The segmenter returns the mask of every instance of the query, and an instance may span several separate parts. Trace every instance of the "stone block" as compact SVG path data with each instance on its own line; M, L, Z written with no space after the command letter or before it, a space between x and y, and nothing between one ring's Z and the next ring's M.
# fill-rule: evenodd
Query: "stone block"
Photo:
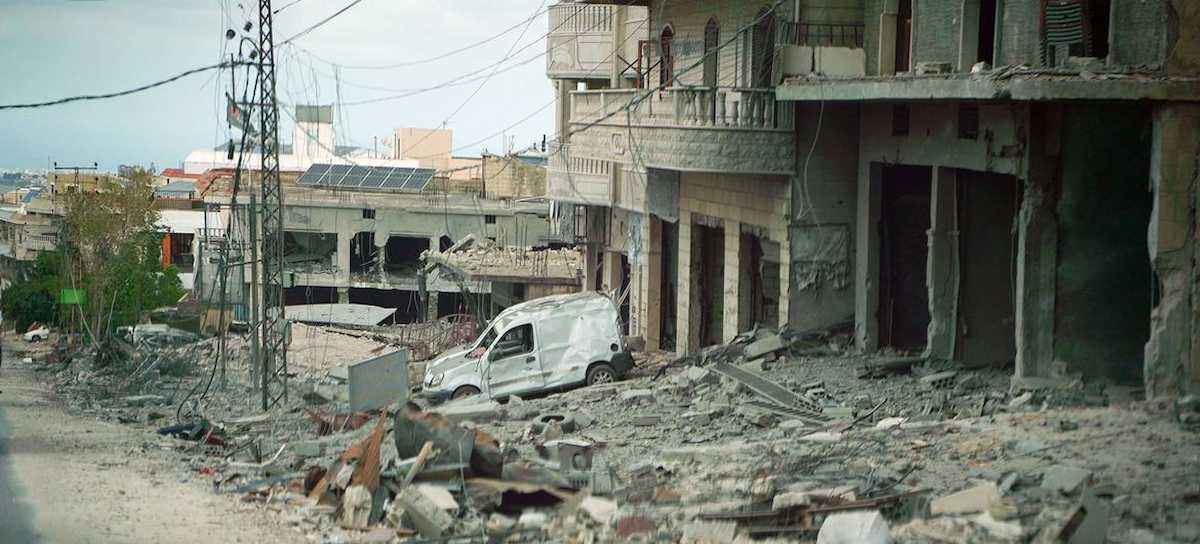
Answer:
M618 506L616 502L609 500L590 496L584 498L579 505L579 509L584 512L594 521L603 525L608 525L618 510Z
M402 507L405 514L416 530L424 537L432 539L439 539L445 536L453 524L454 519L443 507L435 502L436 498L431 500L420 488L429 486L408 486L396 498L396 503Z
M658 414L637 414L639 415L634 415L630 418L630 422L636 426L654 426L660 424L662 421L662 416Z
M1064 494L1072 494L1079 490L1082 485L1090 479L1092 475L1091 471L1075 467L1063 465L1052 465L1043 472L1043 476L1041 488L1057 491Z
M682 532L685 542L690 542L698 544L723 544L733 542L738 528L734 522L693 522L683 526Z
M952 64L949 62L928 62L920 62L916 63L915 71L917 75L934 74L947 74L953 72Z
M787 347L787 342L779 334L774 334L755 341L747 345L743 356L748 360L753 360L770 353L774 353L782 350Z
M325 450L325 445L317 441L304 441L291 444L290 448L293 454L299 457L305 458L318 457L324 454Z
M956 382L957 371L945 371L922 377L920 381L925 388L933 390L939 390L953 388Z
M944 514L968 514L986 511L992 503L1000 500L999 490L994 483L986 483L934 499L930 504L930 513L935 515Z
M632 389L621 392L619 399L623 402L630 403L653 403L655 399L654 393L648 389Z
M464 421L487 422L498 418L500 410L500 404L494 401L479 402L475 400L469 403L460 404L456 403L449 403L438 408L433 411L444 416L451 422L456 424Z

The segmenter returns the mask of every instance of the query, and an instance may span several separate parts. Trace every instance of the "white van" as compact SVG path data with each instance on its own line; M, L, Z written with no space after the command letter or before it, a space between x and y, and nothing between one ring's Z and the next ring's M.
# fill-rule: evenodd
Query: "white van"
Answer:
M462 397L482 393L492 398L501 398L585 384L608 383L622 378L633 366L632 356L625 350L618 311L612 300L600 293L586 292L540 298L512 306L499 314L477 340L441 355L427 367L421 396L437 400Z

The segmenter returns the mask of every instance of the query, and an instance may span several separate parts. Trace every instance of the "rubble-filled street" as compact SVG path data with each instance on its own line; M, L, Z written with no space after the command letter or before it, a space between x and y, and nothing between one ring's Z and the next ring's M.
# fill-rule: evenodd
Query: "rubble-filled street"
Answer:
M1200 544L1200 0L0 0L0 347L0 544L212 542L337 544L550 543L768 544Z
M25 344L27 361L4 386L9 421L27 422L31 410L56 411L50 400L13 401L13 380L33 377L53 383L66 400L67 421L125 422L129 431L114 432L110 422L94 422L109 450L92 461L51 485L81 486L80 503L95 502L97 492L124 498L107 534L119 534L148 516L166 516L185 505L228 531L249 530L240 518L261 517L251 541L369 542L442 541L571 542L659 541L672 542L1200 542L1200 407L1193 398L1176 403L1144 402L1136 390L1065 376L1010 391L1004 369L944 370L914 358L843 354L845 335L801 335L760 330L687 359L657 353L641 357L628 380L496 402L472 396L435 406L389 404L383 411L352 411L340 396L346 386L336 365L311 373L295 387L311 391L284 409L259 414L242 364L229 367L227 389L198 397L212 375L214 340L142 347L137 357L169 359L137 383L115 379L86 350L56 363L44 344ZM36 448L74 452L87 447L59 439ZM162 493L182 493L189 501L142 501ZM14 454L31 445L24 439L6 446ZM56 489L31 487L33 498ZM99 477L120 470L118 483Z

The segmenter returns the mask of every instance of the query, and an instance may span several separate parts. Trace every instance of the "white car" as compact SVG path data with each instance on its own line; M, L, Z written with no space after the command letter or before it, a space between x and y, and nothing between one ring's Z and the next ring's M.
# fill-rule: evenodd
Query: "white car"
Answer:
M49 337L50 330L45 326L41 326L37 328L24 333L23 338L28 342L37 342L45 340Z

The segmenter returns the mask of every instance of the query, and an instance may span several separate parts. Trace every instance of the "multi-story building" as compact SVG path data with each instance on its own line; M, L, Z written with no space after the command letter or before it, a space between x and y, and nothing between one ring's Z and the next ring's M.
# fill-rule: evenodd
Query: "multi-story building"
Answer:
M839 59L839 74L824 73L819 62L798 66L778 89L778 99L794 105L804 175L794 208L793 246L838 249L836 257L852 263L857 344L866 351L888 346L973 365L1015 363L1016 384L1075 374L1132 384L1144 382L1148 396L1169 395L1200 385L1200 286L1197 282L1197 162L1200 142L1200 11L1190 2L1167 0L1057 0L1029 1L846 0L820 3L856 11L865 38L857 46L836 48L804 41L784 45L784 57ZM799 285L793 304L824 295L821 284ZM799 20L808 25L845 22L825 19L825 10L802 11Z
M779 65L775 44L788 10L765 2L705 1L608 2L561 3L551 8L551 58L569 57L561 47L600 66L585 77L553 60L546 71L558 88L558 147L552 152L548 184L551 197L585 207L577 217L587 247L585 287L618 292L629 306L628 334L644 337L647 346L684 352L725 341L756 323L776 325L789 321L792 252L788 222L797 154L791 106L774 100ZM608 34L597 40L590 20L608 21L595 25ZM634 20L641 24L633 28L621 23ZM575 17L569 25L555 23ZM598 44L612 44L597 52Z
M635 63L635 76L576 81L550 67L547 74L559 84L559 151L552 156L548 186L552 197L584 206L589 288L631 288L630 334L645 336L648 346L688 351L729 338L756 322L805 329L854 319L857 346L866 352L888 347L973 365L1014 363L1017 384L1074 374L1145 385L1150 395L1174 394L1200 384L1200 296L1197 279L1197 156L1200 139L1200 11L1183 0L818 0L738 2L634 1L647 10L649 24ZM618 0L556 5L567 12L602 8L615 16L630 7Z

